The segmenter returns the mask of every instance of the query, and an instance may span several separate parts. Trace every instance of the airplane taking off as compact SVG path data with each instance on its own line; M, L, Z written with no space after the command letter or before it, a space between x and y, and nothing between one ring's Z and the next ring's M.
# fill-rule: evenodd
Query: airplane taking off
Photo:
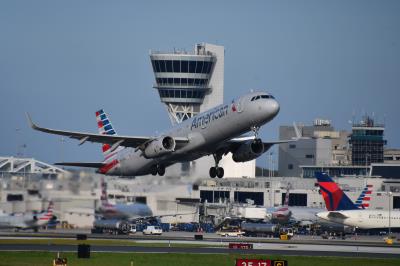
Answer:
M396 231L400 230L400 211L386 210L375 210L359 209L326 173L317 172L316 174L328 211L326 212L321 212L317 214L318 217L325 220L362 229L383 229L390 228Z
M278 113L280 108L278 103L272 95L264 92L252 92L235 99L228 104L223 104L195 116L177 125L165 133L157 137L146 137L117 135L106 114L101 110L96 113L100 134L57 130L40 127L34 124L28 114L27 115L30 125L33 129L47 133L65 136L79 140L81 145L87 141L92 142L102 143L105 160L101 162L94 162L84 163L80 162L62 163L56 163L60 165L97 168L100 173L108 175L129 176L136 176L150 174L164 176L166 167L176 163L192 161L204 156L213 155L215 163L209 170L210 177L215 178L216 176L220 178L224 177L224 169L218 165L222 157L231 151L234 162L244 162L252 160L260 156L275 144L286 143L296 140L287 140L271 142L263 142L258 136L259 128L273 119ZM245 133L253 130L255 136L245 137L240 137Z
M31 214L11 215L3 213L0 216L0 229L11 229L22 230L33 229L36 233L39 228L49 223L49 222L53 217L53 202L50 201L46 212L38 214Z

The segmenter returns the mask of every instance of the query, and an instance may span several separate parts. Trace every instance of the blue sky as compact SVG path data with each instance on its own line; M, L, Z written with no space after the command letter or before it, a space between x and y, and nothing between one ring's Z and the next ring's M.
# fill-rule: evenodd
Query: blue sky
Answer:
M225 99L229 100L252 89L265 89L275 95L281 105L281 112L273 121L262 129L261 136L265 139L277 139L279 125L290 124L294 121L310 123L316 118L331 119L337 129L350 130L349 120L354 116L359 119L366 112L373 114L378 120L386 122L386 136L389 147L400 147L399 99L400 91L400 1L141 1L18 1L0 1L0 123L0 155L16 155L18 145L25 144L24 155L52 163L59 161L96 161L101 159L100 145L88 144L78 147L77 142L69 140L62 144L59 137L32 131L28 128L24 114L27 110L40 125L55 128L96 132L95 111L102 107L108 112L118 133L126 135L154 135L170 126L166 111L153 87L154 79L149 58L149 50L193 49L194 44L200 41L225 45Z

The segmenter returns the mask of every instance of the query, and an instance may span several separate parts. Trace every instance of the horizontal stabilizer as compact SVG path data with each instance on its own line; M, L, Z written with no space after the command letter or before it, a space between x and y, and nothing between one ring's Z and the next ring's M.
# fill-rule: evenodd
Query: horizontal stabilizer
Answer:
M333 218L345 219L349 217L345 215L340 212L336 212L332 211L330 213L329 211L328 217Z
M69 166L80 167L96 168L100 168L106 165L105 163L99 162L62 162L58 163L55 163L55 165Z

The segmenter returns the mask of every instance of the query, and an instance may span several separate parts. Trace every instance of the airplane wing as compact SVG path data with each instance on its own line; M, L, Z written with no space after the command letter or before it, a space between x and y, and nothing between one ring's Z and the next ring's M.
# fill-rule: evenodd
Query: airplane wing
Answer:
M349 217L340 212L332 211L330 213L329 211L328 217L330 218L334 218L345 219Z
M70 166L79 167L97 168L100 168L106 165L106 163L98 162L61 162L57 163L54 163L54 165Z
M154 137L132 136L111 135L88 133L84 132L66 131L40 127L33 122L29 114L27 112L27 118L32 129L46 133L64 136L74 139L76 139L80 141L79 145L81 145L87 141L92 142L106 144L111 144L111 150L115 149L119 146L129 147L136 148L140 148L149 143L155 139ZM177 145L183 145L189 142L188 138L174 137L174 139Z
M231 151L231 152L235 150L242 144L247 141L252 140L256 139L255 138L254 136L251 136L247 137L243 137L235 138L231 139L226 142L225 147L227 150L227 152L226 153ZM273 145L277 144L281 144L285 143L294 142L298 140L296 137L295 139L287 140L283 140L267 142L263 142L264 150L264 152L268 151Z

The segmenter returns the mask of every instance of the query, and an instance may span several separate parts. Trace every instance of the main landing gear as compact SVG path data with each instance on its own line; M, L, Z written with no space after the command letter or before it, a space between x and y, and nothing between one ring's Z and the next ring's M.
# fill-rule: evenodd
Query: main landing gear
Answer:
M165 174L165 166L161 165L153 165L150 170L150 173L155 176L155 175L159 174L157 175L162 176Z
M223 168L218 166L219 162L222 158L222 154L213 154L213 155L215 162L215 167L211 167L209 171L209 174L211 178L216 178L214 177L222 178L224 175L224 170Z

